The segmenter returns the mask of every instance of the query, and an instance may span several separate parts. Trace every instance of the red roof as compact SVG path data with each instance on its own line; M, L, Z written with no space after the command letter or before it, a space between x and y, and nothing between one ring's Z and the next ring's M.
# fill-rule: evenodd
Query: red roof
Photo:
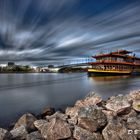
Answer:
M116 56L117 58L117 56L121 57L125 57L128 56L129 57L127 54L132 53L132 52L124 50L118 50L118 51L107 53L96 55L92 57L95 58L105 57L112 56ZM131 57L133 56L129 56Z
M131 51L123 50L119 50L111 53L114 54L126 54L133 53Z

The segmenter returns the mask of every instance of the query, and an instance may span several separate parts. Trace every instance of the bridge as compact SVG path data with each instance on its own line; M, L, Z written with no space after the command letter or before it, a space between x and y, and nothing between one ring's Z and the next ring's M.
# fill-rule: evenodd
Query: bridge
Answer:
M61 68L72 67L76 67L89 66L89 64L87 63L78 63L74 64L66 64L57 66L57 68Z
M80 59L81 60L77 59L79 60L75 60L72 62L67 62L67 63L55 66L55 68L63 68L72 67L76 67L89 66L89 63L94 61L93 60L92 58L88 59L90 58L82 60Z
M57 71L64 69L62 70L69 68L67 69L72 68L81 68L79 69L84 68L90 66L89 63L94 61L92 60L94 59L89 58L91 59L84 59L84 61L82 60L78 60L80 59L72 61L67 61L66 63L58 65L59 64L55 65L52 65L52 67L47 68L48 70L54 72L59 72Z

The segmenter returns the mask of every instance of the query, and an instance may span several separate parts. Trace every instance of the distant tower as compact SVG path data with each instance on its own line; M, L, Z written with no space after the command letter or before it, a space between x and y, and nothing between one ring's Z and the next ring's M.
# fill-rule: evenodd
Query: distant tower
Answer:
M14 62L8 62L8 67L12 67L16 65L15 64Z

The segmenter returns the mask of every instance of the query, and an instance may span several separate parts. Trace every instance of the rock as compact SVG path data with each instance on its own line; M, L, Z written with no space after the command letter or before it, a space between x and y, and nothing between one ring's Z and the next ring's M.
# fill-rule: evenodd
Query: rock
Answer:
M24 140L26 137L28 133L25 127L26 126L21 126L19 127L14 129L10 131L11 135L12 135L12 139L17 140Z
M102 110L102 111L106 116L108 120L108 121L114 119L114 118L117 114L115 112L108 110Z
M46 120L36 120L34 123L34 125L40 132L43 127L43 125L48 123L48 121Z
M34 131L36 132L33 132L29 134L26 136L26 140L44 140L41 135L38 131Z
M128 100L132 100L132 101L136 100L140 100L140 90L136 90L136 91L129 92L131 93L126 96L128 99Z
M11 136L10 133L6 130L2 128L0 128L0 140L11 140Z
M73 118L78 116L79 107L70 107L66 108L65 114L71 117L73 117Z
M122 115L119 117L126 121L128 118L132 117L136 117L137 115L136 111L132 109L131 109L130 113L125 115Z
M122 95L119 95L115 97L114 96L109 99L106 104L106 108L109 110L114 111L114 113L119 114L126 114L126 111L128 114L127 109L129 111L131 107L131 105L127 99L127 98Z
M133 109L137 111L138 112L140 112L140 100L134 100L132 105Z
M133 134L134 133L136 137L140 139L140 116L136 116L138 117L131 117L127 119L127 127L129 130L133 130Z
M76 125L78 122L78 118L77 117L73 117L69 119L68 118L68 123L72 125Z
M32 131L35 130L34 121L38 120L32 115L33 114L27 113L25 114L21 117L20 118L17 122L14 127L14 129L24 125L28 131Z
M103 140L102 136L100 134L92 133L82 128L75 126L74 132L73 133L73 137L77 140Z
M41 134L43 137L44 138L48 140L54 140L65 139L71 137L71 132L69 126L66 122L59 118L54 118L51 120L52 121L48 123L43 125L43 128L41 130Z
M137 140L135 136L134 135L130 135L128 134L128 130L122 122L116 121L111 121L113 122L109 122L102 132L102 134L104 138L104 140Z
M132 105L133 109L137 111L138 112L140 112L140 90L136 90L138 91L132 91L130 94L126 95L127 99L130 101L132 101Z
M105 115L102 111L102 109L96 106L91 106L87 107L84 107L79 109L78 114L78 126L79 126L92 132L96 131L101 128L105 126L107 122L107 119Z
M130 129L139 129L140 131L140 116L136 116L138 117L131 117L127 119L127 127Z
M98 133L93 133L95 136L97 140L104 140L102 134L101 135L98 131Z
M56 113L50 116L46 116L46 118L49 122L50 121L55 118L58 118L63 120L66 121L68 117L67 115L62 113L58 111Z
M54 114L55 113L55 109L50 107L45 107L42 111L41 113L41 117L50 116Z
M91 95L90 96L85 98L84 100L80 100L76 102L75 106L78 107L84 107L98 104L102 101L102 98L99 96L95 94Z

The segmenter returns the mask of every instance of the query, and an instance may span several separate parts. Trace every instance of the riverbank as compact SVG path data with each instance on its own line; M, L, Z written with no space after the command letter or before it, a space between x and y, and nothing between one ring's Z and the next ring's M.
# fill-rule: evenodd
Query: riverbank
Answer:
M56 111L52 108L48 107L44 108L40 115L36 116L30 113L27 113L20 117L18 121L12 127L7 130L0 127L0 140L8 140L12 139L17 140L57 140L61 139L74 140L139 140L140 138L140 91L134 91L129 94L125 95L119 95L110 97L108 100L102 100L102 98L96 94L92 93L88 95L85 99L78 100L73 107L67 107L64 112L60 111Z

